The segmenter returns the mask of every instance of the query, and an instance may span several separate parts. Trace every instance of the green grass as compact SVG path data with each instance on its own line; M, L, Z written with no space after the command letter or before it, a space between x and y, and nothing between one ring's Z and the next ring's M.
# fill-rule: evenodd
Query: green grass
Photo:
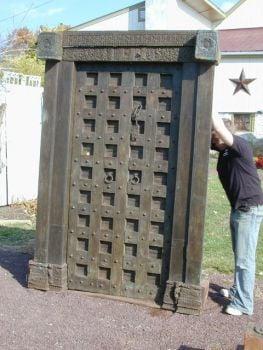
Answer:
M208 184L207 205L206 210L205 229L204 250L203 269L211 271L216 271L229 274L233 272L233 256L231 244L231 239L229 225L229 220L230 206L223 189L219 181L215 170L216 164L216 160L211 158ZM263 273L263 224L262 224L258 242L257 255L257 277L262 277Z
M4 222L3 219L0 223L0 248L1 246L8 247L18 247L27 245L35 237L35 229L34 224L33 224L29 221L8 221Z

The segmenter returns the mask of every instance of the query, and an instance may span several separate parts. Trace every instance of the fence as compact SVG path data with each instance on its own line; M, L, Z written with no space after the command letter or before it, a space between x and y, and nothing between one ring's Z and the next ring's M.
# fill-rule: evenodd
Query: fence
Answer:
M42 92L41 81L40 77L26 75L4 71L1 79L0 90L0 106L2 106L2 110L0 122L0 206L7 205L17 201L36 198L37 197L38 177L39 156L41 125Z

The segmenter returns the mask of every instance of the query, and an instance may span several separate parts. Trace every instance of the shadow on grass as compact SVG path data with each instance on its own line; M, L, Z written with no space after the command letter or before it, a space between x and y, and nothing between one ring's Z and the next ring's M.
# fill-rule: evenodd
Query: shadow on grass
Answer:
M1 225L0 228L0 266L5 270L9 272L23 287L27 287L27 280L28 264L29 260L33 257L33 242L35 235L35 231L30 225L26 224L21 227L21 223L20 225L5 226Z
M0 225L0 247L3 246L18 246L18 247L27 245L35 236L35 231L32 227L32 225L26 224L22 226L18 224L17 225L7 226Z
M33 257L31 254L19 252L13 250L3 249L0 246L0 266L5 270L9 272L13 277L19 283L24 287L27 287L27 280L28 266L29 260Z

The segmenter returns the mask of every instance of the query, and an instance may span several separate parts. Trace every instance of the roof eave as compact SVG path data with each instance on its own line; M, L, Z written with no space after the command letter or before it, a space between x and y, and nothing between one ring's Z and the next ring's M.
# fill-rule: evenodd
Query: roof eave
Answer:
M233 13L237 8L243 4L246 0L239 0L239 2L238 2L233 6L226 12L227 17Z
M93 25L107 19L115 17L120 15L129 11L131 11L144 5L145 3L145 1L141 1L131 6L126 7L122 9L107 14L96 18L78 25L70 28L69 30L71 31L74 30L79 30L88 26Z
M201 15L209 20L213 22L217 21L221 21L227 17L227 15L215 5L213 4L208 0L181 0L196 11ZM204 7L206 7L205 11Z
M261 51L221 51L221 55L222 57L229 56L234 56L238 57L247 56L263 56L263 50Z

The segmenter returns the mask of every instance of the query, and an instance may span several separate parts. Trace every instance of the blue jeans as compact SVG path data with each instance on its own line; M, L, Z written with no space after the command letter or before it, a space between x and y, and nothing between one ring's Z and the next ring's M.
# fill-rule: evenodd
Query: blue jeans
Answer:
M251 207L248 212L244 212L237 209L232 209L230 219L230 225L232 240L232 246L234 254L235 264L234 285L230 290L231 300L230 305L244 313L249 315L253 314L253 302L255 278L256 256L256 252L258 237L261 221L263 217L263 205Z

